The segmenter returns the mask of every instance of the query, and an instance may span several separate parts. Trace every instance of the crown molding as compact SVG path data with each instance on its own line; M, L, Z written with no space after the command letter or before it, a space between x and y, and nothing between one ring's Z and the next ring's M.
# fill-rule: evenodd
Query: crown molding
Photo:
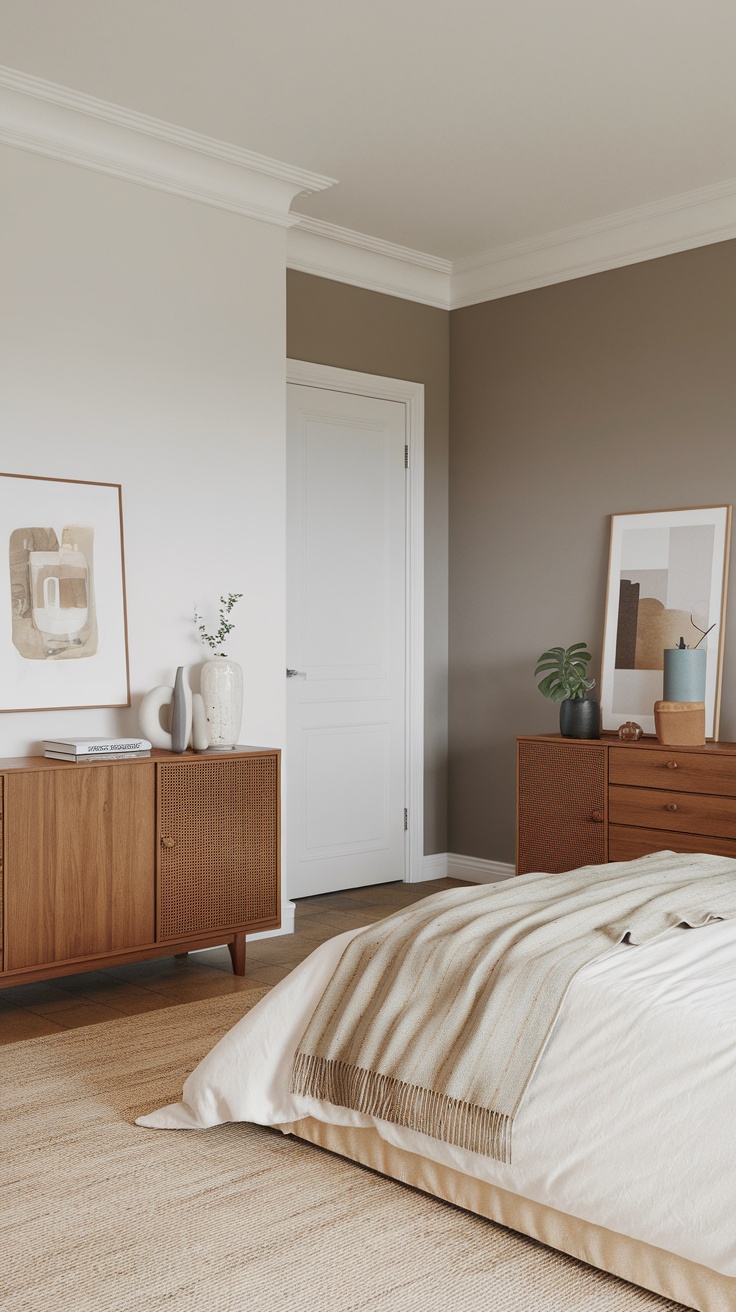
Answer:
M361 287L366 289L444 309L450 309L451 263L447 260L307 216L295 215L297 222L289 231L286 244L288 268Z
M319 191L333 185L334 180L138 113L0 65L0 141L5 144L284 227L290 227L298 217L288 212L295 195Z
M520 242L502 246L454 262L290 211L295 196L327 189L336 181L0 65L0 139L2 143L287 228L287 266L293 269L446 310L464 307L702 246L736 238L736 178Z
M736 178L554 232L530 240L503 246L453 263L451 281L451 308L458 308L653 259L736 237Z
M335 241L415 265L447 275L452 272L452 264L449 260L336 225L307 215L295 215L300 230L329 238Z
M445 309L456 309L714 243L736 238L736 178L492 250L452 262L302 215L287 237L287 265L292 268Z

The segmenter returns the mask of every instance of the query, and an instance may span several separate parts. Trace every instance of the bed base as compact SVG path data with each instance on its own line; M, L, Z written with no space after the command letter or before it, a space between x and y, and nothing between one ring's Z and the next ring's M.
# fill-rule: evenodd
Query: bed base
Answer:
M570 1216L386 1143L373 1128L352 1128L327 1125L310 1117L278 1128L297 1137L527 1236L588 1264L700 1312L732 1312L736 1306L736 1278L726 1276L661 1249Z

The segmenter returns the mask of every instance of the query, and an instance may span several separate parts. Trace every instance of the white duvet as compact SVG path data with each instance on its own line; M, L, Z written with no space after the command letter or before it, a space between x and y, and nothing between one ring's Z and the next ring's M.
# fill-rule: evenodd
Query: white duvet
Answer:
M276 1127L309 1116L339 1125L373 1125L388 1142L567 1213L668 1250L730 1276L736 1276L736 920L693 929L677 929L645 946L620 945L577 974L514 1124L512 1164L504 1164L356 1112L289 1093L289 1077L296 1046L344 948L358 930L342 934L322 945L264 998L215 1047L185 1082L182 1101L140 1118L138 1124L150 1127L200 1129L238 1119Z

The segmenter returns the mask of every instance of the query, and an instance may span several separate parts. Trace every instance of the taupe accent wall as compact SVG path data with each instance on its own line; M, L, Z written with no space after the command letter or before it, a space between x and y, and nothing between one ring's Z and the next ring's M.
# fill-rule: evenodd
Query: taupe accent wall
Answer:
M287 276L287 351L289 358L424 383L425 389L425 854L447 851L447 733L448 497L449 315L445 311L290 270Z
M450 851L503 861L514 860L514 739L519 733L552 731L557 727L557 710L537 692L533 675L536 658L547 646L589 641L599 675L611 513L727 503L736 501L736 242L726 242L466 308L451 313L450 581ZM724 667L721 738L736 740L736 581L732 567Z

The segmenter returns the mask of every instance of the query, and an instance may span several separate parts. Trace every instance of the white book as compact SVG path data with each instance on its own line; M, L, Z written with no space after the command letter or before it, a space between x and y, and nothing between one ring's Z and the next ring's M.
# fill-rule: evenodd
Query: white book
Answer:
M95 754L85 753L67 753L46 748L44 754L46 758L56 759L76 763L91 763L97 760L119 760L143 758L150 758L150 750L110 751Z
M96 755L105 755L117 752L151 751L151 742L142 737L120 737L114 738L92 737L71 737L66 739L44 740L44 748L50 751L58 752L73 756Z

